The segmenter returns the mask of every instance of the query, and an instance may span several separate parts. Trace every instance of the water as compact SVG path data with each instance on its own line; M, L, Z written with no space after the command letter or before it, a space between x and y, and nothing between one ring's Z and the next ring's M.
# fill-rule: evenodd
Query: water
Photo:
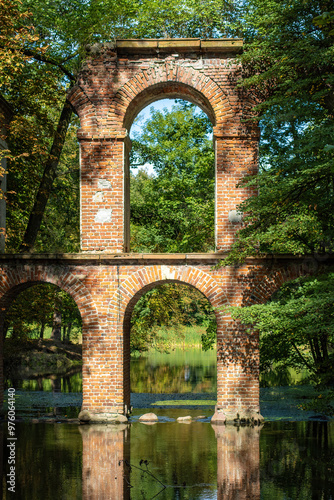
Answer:
M146 355L139 358L131 359L131 393L147 392L156 393L216 393L217 389L217 375L216 350L205 352L200 349L190 349L186 350L176 349L169 353L150 352Z
M217 388L217 374L216 351L212 350L205 352L200 349L193 348L185 350L177 349L168 353L161 353L153 351L143 356L131 359L131 393L147 392L156 394L163 393L205 393L216 394ZM81 368L63 376L52 376L47 378L39 377L27 380L9 378L6 383L6 387L13 387L25 391L49 391L66 393L73 392L82 392L82 379ZM308 376L307 371L297 372L291 369L286 370L280 369L261 376L261 386L266 387L293 385L300 382Z
M3 499L36 500L62 499L107 500L147 500L155 498L159 500L264 499L334 500L334 422L308 421L293 422L283 421L266 422L262 428L213 426L209 422L214 407L201 406L196 409L152 406L148 409L159 415L160 422L151 426L138 422L138 416L146 411L138 407L133 414L131 424L126 426L81 426L65 423L39 423L17 422L15 429L15 494L7 490L9 447L7 422L0 425L0 465L3 472ZM217 390L215 352L203 353L197 350L174 352L166 355L157 353L132 361L131 385L133 393L132 401L139 401L144 391L152 402L168 399L171 393L177 393L178 399L198 398L213 399ZM17 417L42 415L46 413L57 422L61 415L76 417L81 403L82 382L80 372L67 377L54 377L27 381L9 380L7 385L17 388ZM268 397L262 404L264 410L273 418L269 405L274 406L278 418L294 418L290 408L283 407L284 387L261 390ZM175 422L177 416L205 417L190 423ZM304 389L291 387L291 392ZM307 419L311 416L305 413L301 418Z
M4 464L3 499L38 500L64 499L107 500L147 500L155 498L159 500L260 499L334 499L334 422L266 423L262 429L256 428L216 427L206 422L194 422L187 424L168 422L147 425L136 422L129 426L81 426L66 424L38 424L18 423L16 431L16 494L8 493L5 476L8 472L8 455L6 425L2 424L0 437L3 441L1 460Z

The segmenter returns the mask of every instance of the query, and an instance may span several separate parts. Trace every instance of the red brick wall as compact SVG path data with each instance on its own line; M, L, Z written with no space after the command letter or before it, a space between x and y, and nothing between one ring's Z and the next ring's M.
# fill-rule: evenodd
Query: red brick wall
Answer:
M2 256L0 260L0 306L2 317L12 301L23 289L38 283L53 283L68 292L77 303L83 322L83 408L93 412L124 412L130 403L129 369L130 365L129 340L130 318L134 305L143 293L159 284L173 281L187 284L195 287L204 294L215 309L227 304L236 305L257 301L264 301L284 282L301 274L310 273L310 268L303 262L286 260L268 268L265 262L251 262L238 268L212 268L220 259L218 254L200 255L129 256L111 255L102 256L77 255L40 257L34 256ZM246 410L259 411L258 350L258 340L256 335L245 334L223 311L216 309L217 324L217 367L218 375L217 406L226 413L233 414ZM1 392L3 387L3 378L0 382Z
M170 41L169 49L155 48L152 40L151 50L138 48L138 41L116 42L116 46L105 45L93 50L79 78L77 86L72 89L68 97L80 118L81 126L78 135L81 146L81 201L82 251L120 252L128 251L128 218L123 215L128 209L124 196L128 180L125 175L123 142L138 112L153 101L163 98L183 98L200 106L208 115L214 127L214 139L216 150L216 250L227 250L230 246L238 226L228 221L229 212L253 192L246 189L236 189L236 185L241 178L257 170L257 151L258 131L244 124L244 112L248 105L245 97L237 87L237 80L241 70L235 60L236 52L233 48L233 41L226 42L228 47L223 50L219 41L215 41L209 50L199 40L194 40L191 52L187 47L186 41Z

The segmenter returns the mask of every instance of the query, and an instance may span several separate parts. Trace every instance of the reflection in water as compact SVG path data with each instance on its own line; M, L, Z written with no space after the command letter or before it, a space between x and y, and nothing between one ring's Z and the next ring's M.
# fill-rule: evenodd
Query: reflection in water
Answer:
M159 498L159 500L174 499L241 499L260 499L259 464L259 429L216 426L212 429L209 424L201 423L187 425L176 423L147 426L137 423L133 427L121 426L86 426L80 428L83 441L83 500L111 499L134 500ZM217 451L217 467L214 465ZM163 453L168 450L168 454Z
M82 370L81 367L74 369L64 375L59 375L39 376L29 379L20 379L14 378L13 374L10 374L5 381L5 389L9 387L15 387L16 390L33 391L52 391L59 390L64 393L77 392L82 392Z
M218 485L217 500L224 500L235 499L242 500L250 499L255 500L260 499L259 439L260 433L260 428L240 427L216 425L212 427L214 428L217 441L217 481Z
M83 500L114 499L130 499L129 495L130 489L126 481L125 462L128 463L130 454L127 425L87 425L79 428L82 437L83 453L82 488L83 494L82 496Z
M176 349L169 353L161 353L154 351L148 353L143 357L131 359L131 393L137 393L144 392L157 393L215 393L217 389L217 370L216 351L209 351L205 352L200 349L190 349L186 350Z
M260 499L260 485L262 499L275 499L306 500L334 498L333 466L334 446L334 422L266 423L262 429L230 426L213 426L206 422L193 422L189 424L165 421L152 425L147 425L136 422L129 426L91 426L36 424L17 423L16 487L18 493L13 497L6 489L5 476L8 472L8 455L6 435L7 425L3 423L4 436L0 459L4 463L2 483L4 499L17 498L21 500L52 500L59 498L66 500L149 500L155 498L159 500L227 500Z

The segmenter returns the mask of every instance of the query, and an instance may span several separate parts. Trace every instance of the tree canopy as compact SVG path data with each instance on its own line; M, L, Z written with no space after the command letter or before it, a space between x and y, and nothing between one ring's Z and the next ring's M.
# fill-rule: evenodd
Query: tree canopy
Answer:
M245 49L241 59L243 66L243 77L241 83L256 104L249 119L258 121L261 128L260 157L260 170L258 175L246 180L246 184L258 186L258 195L248 199L239 207L247 216L228 262L242 260L245 256L260 253L306 253L331 251L333 246L333 159L334 65L332 19L329 13L331 3L311 0L280 1L276 0L249 0L241 10L239 27L245 39Z
M316 383L333 384L334 376L334 273L330 272L313 277L303 277L284 284L272 297L267 304L232 309L232 317L257 330L261 336L260 350L261 370L270 369L274 364L277 368L293 367L297 369L307 369Z
M150 175L141 170L131 176L131 251L140 252L206 252L214 249L214 154L211 136L212 126L207 116L193 105L183 101L174 105L171 110L156 111L152 107L150 116L142 126L141 131L136 133L132 142L131 161L132 171L149 163L154 173Z

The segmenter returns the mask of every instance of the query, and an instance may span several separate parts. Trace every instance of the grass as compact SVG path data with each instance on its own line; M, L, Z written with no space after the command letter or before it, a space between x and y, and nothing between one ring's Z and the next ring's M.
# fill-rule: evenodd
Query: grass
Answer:
M70 338L72 343L82 344L82 333L81 329L74 325L71 331ZM37 323L33 323L29 325L29 332L28 334L29 338L34 340L39 339L40 331L40 325ZM46 326L44 330L43 340L47 340L51 338L52 328L51 326ZM6 338L10 338L12 333L12 328L9 328L7 332ZM61 334L63 337L63 328Z
M205 333L206 329L204 326L189 326L179 325L176 327L162 327L156 332L169 349L177 349L201 348L201 335Z

